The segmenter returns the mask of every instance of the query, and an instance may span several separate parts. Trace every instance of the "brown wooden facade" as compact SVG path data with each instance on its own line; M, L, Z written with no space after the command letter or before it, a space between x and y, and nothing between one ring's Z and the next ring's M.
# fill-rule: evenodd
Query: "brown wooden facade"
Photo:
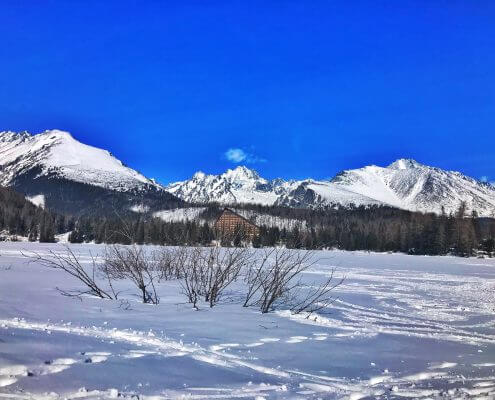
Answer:
M215 223L215 229L218 233L224 237L233 237L239 234L243 236L243 238L250 240L259 235L260 231L259 227L247 219L231 210L226 207Z

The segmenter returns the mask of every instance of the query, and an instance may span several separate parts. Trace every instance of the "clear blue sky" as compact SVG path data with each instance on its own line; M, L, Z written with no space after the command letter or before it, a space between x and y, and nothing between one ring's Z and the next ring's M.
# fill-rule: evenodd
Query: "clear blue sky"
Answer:
M216 174L236 164L223 155L231 148L230 158L247 164L267 177L326 178L345 168L354 168L369 164L385 165L400 157L410 157L427 164L462 171L470 176L495 178L495 2L491 0L399 1L131 1L0 1L0 130L26 130L34 132L55 128L71 131L78 140L109 150L132 167L165 183L190 177L197 169Z

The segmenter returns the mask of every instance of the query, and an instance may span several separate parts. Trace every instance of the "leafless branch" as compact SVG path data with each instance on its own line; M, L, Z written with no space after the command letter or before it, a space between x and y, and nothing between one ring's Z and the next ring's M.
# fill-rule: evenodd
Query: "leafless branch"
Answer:
M159 279L161 274L161 270L157 264L158 259L155 252L147 253L142 246L133 245L129 246L117 245L113 245L106 248L105 262L103 269L111 279L128 279L135 284L140 291L143 303L159 304L159 299L155 284Z
M92 257L92 267L90 272L87 272L80 262L79 258L72 250L69 246L64 246L65 250L64 254L54 252L50 249L48 257L35 252L30 254L21 253L23 256L29 258L29 262L35 263L47 268L62 270L82 282L88 289L79 292L79 296L86 294L108 299L114 299L115 297L100 287L96 281L95 275L98 268L96 258ZM72 296L78 294L75 292L65 292L65 296L71 293Z

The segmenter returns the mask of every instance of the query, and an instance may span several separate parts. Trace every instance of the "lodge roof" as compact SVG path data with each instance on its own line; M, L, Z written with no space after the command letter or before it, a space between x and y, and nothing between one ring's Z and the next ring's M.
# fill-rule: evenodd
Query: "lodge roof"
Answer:
M250 225L251 225L259 229L259 226L254 223L243 216L239 214L231 209L227 207L225 207L222 211L222 212L217 219L215 223L217 223L220 218L225 212L229 212L233 214L241 219Z

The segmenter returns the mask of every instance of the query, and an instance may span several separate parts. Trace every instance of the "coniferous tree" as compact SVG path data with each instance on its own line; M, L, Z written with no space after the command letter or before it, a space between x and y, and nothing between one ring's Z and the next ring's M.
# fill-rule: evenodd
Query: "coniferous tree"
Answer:
M55 229L53 220L51 216L45 213L44 213L41 221L40 228L39 241L42 242L47 242L51 243L55 242Z

